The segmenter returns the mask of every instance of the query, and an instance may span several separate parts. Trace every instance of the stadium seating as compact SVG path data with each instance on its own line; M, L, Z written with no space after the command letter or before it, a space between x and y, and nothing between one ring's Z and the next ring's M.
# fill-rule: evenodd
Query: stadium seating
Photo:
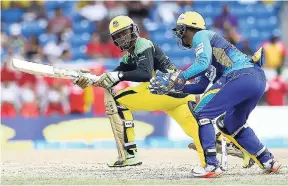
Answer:
M273 34L280 35L279 22L277 18L282 2L277 1L274 5L266 5L260 2L246 4L242 4L237 1L229 1L228 6L230 7L230 11L238 18L238 30L243 37L249 41L253 50L256 50L263 41L268 39ZM70 41L72 49L71 52L74 59L88 59L85 52L85 46L89 41L93 32L96 31L96 25L79 15L75 6L76 1L48 1L43 5L45 6L48 18L53 17L55 7L61 7L65 15L72 19L74 36ZM181 57L191 57L191 53L177 49L177 44L172 35L171 29L173 25L164 25L157 16L157 7L161 6L161 2L157 2L155 7L150 9L150 17L144 21L150 24L145 24L152 41L161 46L168 56L175 59ZM199 12L205 17L207 24L207 28L212 28L213 20L216 16L220 14L222 10L222 6L228 2L216 1L211 2L203 1L195 1L192 7L187 6L182 7L182 11L194 10ZM49 41L56 41L56 37L46 34L45 31L47 23L40 21L35 22L21 22L22 33L26 38L30 37L32 34L38 36L40 41L41 45L45 45ZM2 11L2 31L6 32L9 36L9 28L12 23L21 21L24 11L21 9L7 9ZM110 63L108 59L106 63ZM1 53L3 56L3 51Z
M11 9L3 10L1 13L2 18L1 19L5 22L10 23L14 23L20 21L22 17L24 12L23 11L22 9L14 8L16 9L12 8Z

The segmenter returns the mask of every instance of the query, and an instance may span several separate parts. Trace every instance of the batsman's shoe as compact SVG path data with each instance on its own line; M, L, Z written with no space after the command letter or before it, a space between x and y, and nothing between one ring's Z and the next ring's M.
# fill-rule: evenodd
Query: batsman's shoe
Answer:
M267 161L268 162L263 163L264 169L264 173L267 174L273 174L279 171L279 170L281 166L281 164L277 161L275 159L271 159Z
M192 175L195 177L200 178L214 178L220 176L223 172L219 166L209 165L208 165L204 168L202 167L197 170L198 167L193 169L192 171Z
M142 163L139 159L137 151L137 149L134 150L130 150L134 152L130 153L126 152L126 160L122 161L124 160L119 160L119 159L115 161L113 161L109 163L108 162L108 167L117 167L134 166L141 165Z

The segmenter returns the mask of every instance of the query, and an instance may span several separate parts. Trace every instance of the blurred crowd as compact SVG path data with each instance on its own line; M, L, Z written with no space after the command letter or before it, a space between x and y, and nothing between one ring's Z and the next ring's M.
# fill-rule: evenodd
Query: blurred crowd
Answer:
M1 17L1 111L2 117L12 117L19 115L30 117L35 117L39 115L48 115L58 114L63 115L73 113L86 113L92 111L97 114L102 114L106 112L103 106L103 92L102 88L92 87L83 90L76 86L70 81L49 78L37 77L27 74L15 71L6 63L14 56L37 62L46 62L51 64L60 63L68 63L78 58L76 55L78 49L75 51L71 45L79 37L75 33L82 29L87 28L84 24L89 24L89 37L86 38L84 33L82 40L88 39L84 48L84 56L79 56L85 59L101 59L120 58L124 53L114 45L110 38L108 29L109 21L115 16L124 14L130 16L138 25L140 29L140 37L149 38L150 33L145 25L145 21L153 16L165 25L173 24L183 9L194 6L193 1L179 1L175 2L167 1L161 2L161 6L155 6L160 2L146 1L80 1L75 3L68 9L62 6L47 9L44 1L1 1L2 10L8 10L21 9L24 13L18 21L8 25ZM267 90L262 104L275 105L284 105L287 98L288 89L287 84L280 76L284 66L285 58L287 54L286 47L280 39L278 35L271 35L270 39L261 44L264 48L266 59L265 67L275 69L277 76L268 82ZM250 46L249 41L238 32L239 27L237 17L230 10L228 5L223 5L222 10L213 20L211 29L219 33L228 40L237 46L240 50L248 55L253 55L254 51ZM36 21L40 29L41 33L35 32L31 34L23 31L23 25L31 23L36 24ZM95 74L100 74L106 71L105 66L98 64L92 69ZM130 83L124 82L118 85L117 89L128 87ZM78 18L73 14L68 14L67 10L72 10L77 13ZM81 24L78 25L77 19L81 20ZM152 15L152 10L157 13ZM89 22L83 22L84 19Z
M74 31L76 29L81 29L72 20L71 16L67 16L62 7L54 7L51 12L47 12L44 5L45 1L1 1L2 9L19 9L24 10L23 17L17 22L9 26L8 30L8 34L1 30L1 44L3 48L1 50L1 61L7 61L11 56L15 55L24 57L29 60L36 61L46 61L50 63L65 62L73 60L73 53L71 50L71 39L75 38ZM108 28L109 22L114 16L122 14L129 15L138 25L141 31L141 37L149 37L143 25L143 19L148 16L150 7L153 3L150 2L144 3L137 1L132 3L128 1L80 1L73 4L72 8L79 16L81 20L88 20L89 25L95 27L87 31L93 30L92 36L85 49L87 58L91 59L108 58L118 58L122 56L123 52L121 52L119 48L114 45L110 39ZM26 38L22 32L21 24L30 22L39 23L44 29L44 34L27 34ZM48 42L41 42L44 36L48 38ZM1 21L2 25L5 25L5 22Z
M105 114L104 99L104 88L90 86L84 90L73 84L73 81L64 79L59 79L47 77L38 77L17 71L12 71L7 68L7 66L4 66L1 71L1 117L14 117L18 115L26 117L36 117L40 115L49 116L53 115L82 114L90 112L100 115ZM101 66L95 66L95 68L91 69L91 73L98 75L102 74L106 70ZM115 87L115 91L118 91L129 86L130 82L121 82Z

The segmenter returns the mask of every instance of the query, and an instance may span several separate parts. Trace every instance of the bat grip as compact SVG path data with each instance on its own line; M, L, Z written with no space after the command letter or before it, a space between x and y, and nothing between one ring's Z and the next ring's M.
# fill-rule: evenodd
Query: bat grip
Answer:
M82 76L88 78L91 84L92 84L96 83L99 79L100 77L99 76L88 73L82 73Z

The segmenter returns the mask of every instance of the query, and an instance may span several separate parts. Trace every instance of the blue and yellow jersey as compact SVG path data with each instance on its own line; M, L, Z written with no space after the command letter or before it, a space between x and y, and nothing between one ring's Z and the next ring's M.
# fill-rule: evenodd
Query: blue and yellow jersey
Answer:
M252 67L255 65L251 62L251 58L241 52L237 48L215 32L208 30L203 30L196 33L193 38L193 47L195 47L196 59L194 63L187 69L183 73L185 79L189 79L194 78L198 76L204 75L211 65L215 67L217 73L218 79L220 76L224 76L233 71L246 68Z

